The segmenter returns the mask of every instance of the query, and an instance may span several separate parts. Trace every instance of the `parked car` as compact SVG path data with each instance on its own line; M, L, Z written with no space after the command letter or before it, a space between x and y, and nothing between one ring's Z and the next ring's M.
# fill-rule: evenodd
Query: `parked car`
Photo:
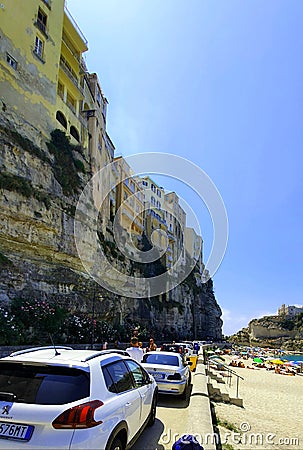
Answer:
M175 344L178 345L183 348L184 354L186 358L187 361L191 361L192 363L190 367L190 369L193 373L195 371L197 366L198 356L194 351L193 344L188 342L180 342Z
M174 343L163 343L160 348L160 351L164 351L173 352L177 353L184 354L184 347L180 345L178 345Z
M180 353L174 352L167 352L163 351L159 352L147 352L143 357L142 364L149 374L151 374L156 381L159 389L159 393L177 395L185 399L191 382L191 375L190 368L191 362L186 362L185 358Z
M155 381L142 366L121 351L74 350L67 347L43 347L16 352L0 360L0 449L70 449L90 449L123 450L130 446L146 425L153 425L155 418L158 386Z
M189 343L181 342L177 343L175 343L175 344L183 347L184 351L185 354L189 356L194 353L193 349L193 345Z

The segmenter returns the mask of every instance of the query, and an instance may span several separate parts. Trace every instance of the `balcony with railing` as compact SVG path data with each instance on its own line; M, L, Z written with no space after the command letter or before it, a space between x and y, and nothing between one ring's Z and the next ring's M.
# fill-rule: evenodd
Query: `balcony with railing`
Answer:
M66 5L66 3L64 7L65 12L68 17L70 21L73 25L77 31L79 35L83 41L87 46L88 42L84 35L77 24L75 20L68 9Z
M80 92L83 96L84 95L84 91L83 89L80 85L75 75L64 61L65 60L60 59L60 66L64 72L73 83Z

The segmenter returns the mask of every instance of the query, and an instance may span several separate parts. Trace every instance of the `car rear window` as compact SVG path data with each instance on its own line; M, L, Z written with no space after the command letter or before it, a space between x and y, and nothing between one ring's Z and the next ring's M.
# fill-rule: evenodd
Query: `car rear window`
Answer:
M163 345L161 350L164 351L168 351L177 353L181 353L185 351L184 350L182 346L178 345Z
M164 365L179 366L179 360L177 356L171 355L164 355L160 353L158 354L148 354L144 355L143 359L143 363L158 364Z
M0 362L0 400L9 401L14 401L20 403L24 403L48 405L58 405L76 401L89 396L90 388L90 383L89 374L82 370L74 368L67 367L34 365L30 364L10 363Z

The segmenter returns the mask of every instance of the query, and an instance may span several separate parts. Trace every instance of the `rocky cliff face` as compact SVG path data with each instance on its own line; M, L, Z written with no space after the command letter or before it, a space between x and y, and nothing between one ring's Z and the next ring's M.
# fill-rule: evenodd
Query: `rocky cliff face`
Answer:
M230 337L230 340L236 343L247 345L258 345L264 347L274 347L286 349L296 349L301 351L303 348L303 314L300 314L294 317L272 316L266 316L259 319L254 319L249 322L248 327L244 328L234 335Z
M0 157L0 286L0 303L9 304L14 298L33 299L47 299L58 303L72 312L82 312L102 319L120 326L138 324L148 332L163 338L204 338L221 339L222 331L221 310L215 299L211 280L200 287L186 281L165 296L148 299L125 298L114 294L101 287L91 279L83 267L75 246L74 235L74 214L79 194L90 177L90 157L82 149L72 148L65 165L75 172L63 173L60 167L60 155L53 146L29 140L13 129L11 125L1 120ZM131 264L124 261L119 261L130 274L132 270Z

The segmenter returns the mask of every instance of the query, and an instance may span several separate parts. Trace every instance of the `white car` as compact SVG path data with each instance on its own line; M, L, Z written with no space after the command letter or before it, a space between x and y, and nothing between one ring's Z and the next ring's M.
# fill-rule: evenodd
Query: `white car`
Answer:
M154 425L158 389L155 381L144 369L141 365L121 351L74 350L67 347L43 347L35 349L29 349L14 353L0 360L0 449L66 449L71 450L78 449L123 450L131 446L146 425Z
M177 345L178 345L183 347L185 355L188 356L192 355L193 353L194 355L194 350L193 345L189 343L179 342L174 344Z
M151 374L156 381L158 386L159 393L177 395L182 398L186 398L189 386L191 382L191 374L189 366L193 363L186 361L184 357L179 353L162 351L160 352L155 351L151 352L147 352L143 357L142 364L149 374Z

